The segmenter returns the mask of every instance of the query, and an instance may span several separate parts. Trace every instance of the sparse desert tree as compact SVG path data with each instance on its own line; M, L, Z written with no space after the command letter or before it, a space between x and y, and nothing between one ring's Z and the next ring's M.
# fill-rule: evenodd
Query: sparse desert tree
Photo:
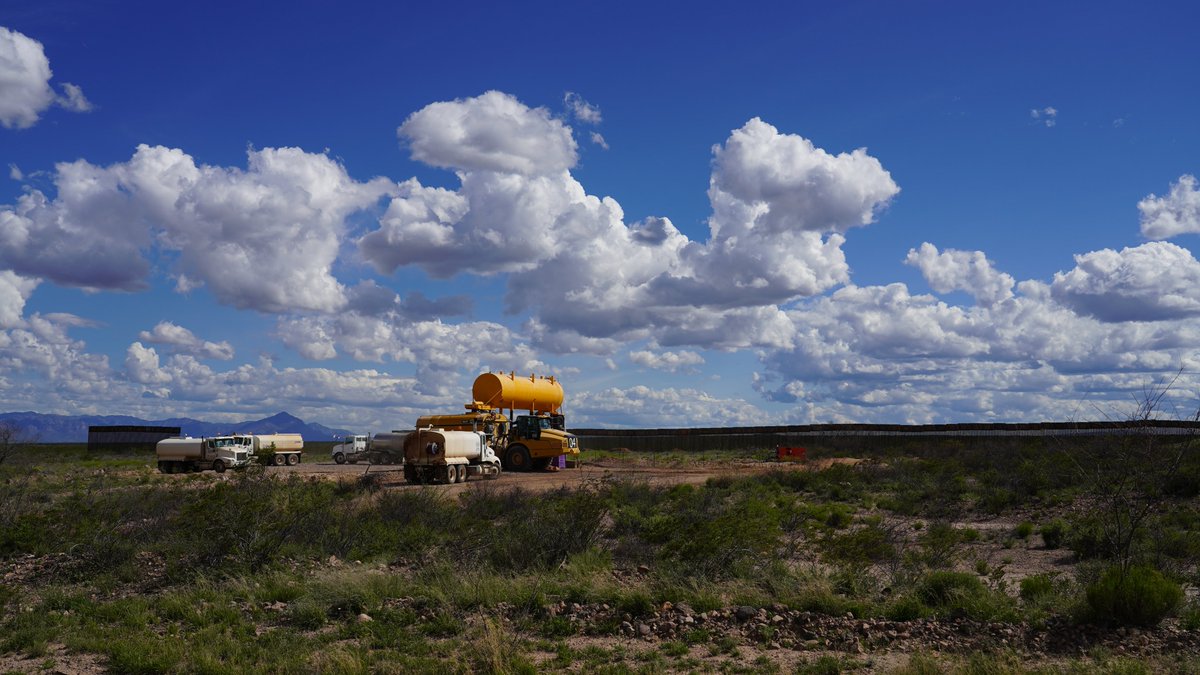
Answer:
M1122 575L1138 562L1142 552L1139 547L1157 517L1163 514L1180 485L1195 482L1196 476L1185 475L1195 467L1192 461L1200 441L1194 431L1183 434L1164 434L1154 423L1159 417L1166 397L1179 377L1178 373L1173 377L1147 387L1121 433L1092 443L1079 443L1068 453L1090 505L1087 521L1094 541L1095 553L1110 559L1120 568ZM1200 412L1193 419L1200 421Z
M21 429L17 425L10 422L0 422L0 464L15 456L21 449L32 441L23 434Z

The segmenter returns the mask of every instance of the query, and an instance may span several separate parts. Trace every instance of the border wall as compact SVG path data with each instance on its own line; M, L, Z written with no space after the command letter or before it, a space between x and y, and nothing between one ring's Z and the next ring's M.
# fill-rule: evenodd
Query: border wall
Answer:
M978 423L923 425L834 424L711 428L601 429L570 429L580 438L581 448L597 450L664 451L721 451L772 450L777 446L820 446L843 450L877 446L901 447L924 441L957 441L961 446L983 442L1002 445L1015 445L1043 440L1066 441L1147 434L1166 436L1185 436L1200 435L1200 421L1152 420L1147 421L1054 422L1001 424Z
M181 427L119 425L117 426L88 426L88 452L127 450L154 452L158 440L181 436Z

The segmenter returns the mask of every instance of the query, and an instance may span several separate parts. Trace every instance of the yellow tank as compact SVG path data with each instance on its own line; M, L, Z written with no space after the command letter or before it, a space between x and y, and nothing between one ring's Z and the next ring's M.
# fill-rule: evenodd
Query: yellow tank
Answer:
M564 397L563 389L554 377L539 377L532 375L525 377L501 373L486 373L478 376L473 385L473 399L487 406L500 409L521 410L528 410L534 413L558 413Z

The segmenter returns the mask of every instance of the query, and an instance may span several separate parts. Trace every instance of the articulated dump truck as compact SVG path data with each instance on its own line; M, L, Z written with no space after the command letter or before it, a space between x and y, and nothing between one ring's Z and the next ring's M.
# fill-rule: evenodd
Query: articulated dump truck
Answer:
M416 423L417 433L426 430L464 431L482 433L506 470L520 471L541 470L562 455L579 456L578 437L565 431L565 418L561 411L564 390L554 377L518 377L511 373L485 373L477 377L472 390L473 402L465 406L466 413L453 415L432 415L419 418ZM514 415L517 409L526 410L528 414ZM406 444L406 461L410 461Z

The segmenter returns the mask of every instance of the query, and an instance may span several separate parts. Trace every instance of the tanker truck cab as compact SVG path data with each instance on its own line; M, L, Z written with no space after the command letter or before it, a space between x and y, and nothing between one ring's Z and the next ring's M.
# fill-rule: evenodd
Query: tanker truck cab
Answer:
M345 464L346 462L355 463L367 453L368 443L370 439L368 435L352 435L343 437L341 442L333 446L331 453L332 459L338 464Z

